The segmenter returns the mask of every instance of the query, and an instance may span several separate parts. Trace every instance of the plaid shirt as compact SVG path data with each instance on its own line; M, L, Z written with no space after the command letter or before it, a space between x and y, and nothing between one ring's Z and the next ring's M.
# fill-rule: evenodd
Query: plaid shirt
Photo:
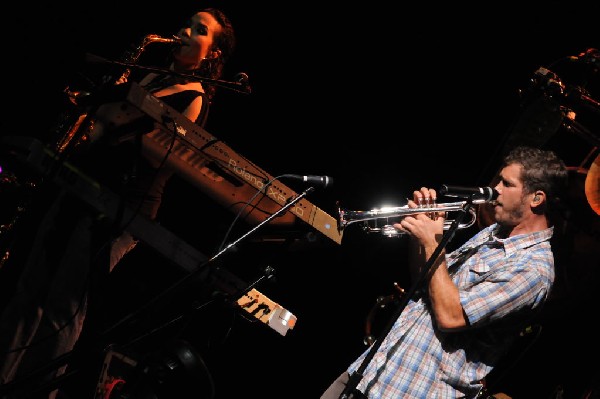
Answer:
M550 244L553 228L500 240L494 236L500 226L494 224L482 230L456 250L446 255L448 268L454 282L459 289L460 301L470 324L469 328L460 331L444 332L437 330L427 295L412 297L363 373L357 388L369 398L386 399L415 398L421 399L446 398L475 398L482 387L482 380L493 368L516 338L533 312L538 310L548 297L554 280L554 259ZM369 350L367 350L347 369L351 376L359 367Z

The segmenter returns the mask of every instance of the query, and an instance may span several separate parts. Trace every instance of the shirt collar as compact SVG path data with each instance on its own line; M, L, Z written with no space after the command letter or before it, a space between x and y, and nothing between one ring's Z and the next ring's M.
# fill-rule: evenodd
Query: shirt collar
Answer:
M554 227L552 226L540 231L518 235L506 238L499 238L496 236L500 230L501 226L496 223L489 227L489 234L484 234L482 237L483 241L481 245L487 241L491 244L499 244L504 246L506 254L509 255L519 250L527 248L545 241L550 240L553 234Z

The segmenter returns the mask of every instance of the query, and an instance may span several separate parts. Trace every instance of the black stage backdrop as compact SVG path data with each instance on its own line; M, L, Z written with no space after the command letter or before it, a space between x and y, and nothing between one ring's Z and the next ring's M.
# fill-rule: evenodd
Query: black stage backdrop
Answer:
M86 53L117 61L146 34L172 35L187 15L206 5L225 9L237 28L238 48L223 77L230 81L239 71L248 74L252 94L222 90L215 100L207 130L270 174L326 175L334 178L334 185L310 192L307 199L336 218L339 205L350 210L367 210L386 204L403 205L414 189L424 185L437 188L442 184L488 186L504 149L516 143L536 144L556 150L572 168L571 213L565 216L563 242L557 246L557 290L541 321L541 334L531 333L522 340L523 349L509 355L506 364L491 379L497 390L518 398L555 398L562 389L565 398L579 399L592 388L600 370L590 366L599 354L592 324L598 300L590 290L598 281L598 214L592 210L584 192L587 169L597 154L599 109L580 103L568 105L560 92L548 99L549 90L579 88L598 100L598 57L577 55L599 47L596 7L556 2L537 2L527 5L494 4L485 9L467 5L407 6L380 2L334 7L313 2L266 4L253 3L117 4L113 2L87 2L74 5L17 6L18 11L4 16L3 89L5 94L2 135L46 136L65 105L63 88L81 81L81 71L101 72L110 65L90 63ZM127 319L94 345L83 346L71 369L75 376L61 383L76 397L93 397L106 349L110 345L139 365L150 365L146 374L127 364L119 372L129 384L139 383L167 398L186 390L198 391L197 397L208 397L213 387L218 399L252 396L267 398L296 397L316 398L363 349L366 327L376 335L392 312L393 302L373 313L378 298L395 295L394 283L407 288L405 239L365 233L358 224L347 227L339 245L300 220L287 229L263 226L217 259L216 264L248 284L260 279L268 266L274 270L274 277L258 281L257 289L297 317L297 325L284 336L240 310L200 280L164 291L183 276L176 265L144 243L109 277L100 313L93 316L84 338L95 337L96 329ZM161 225L208 257L213 257L236 215L178 176L170 183L159 217ZM558 106L571 106L590 138L565 127ZM12 203L3 206L3 217L10 221L22 193L5 180L2 188ZM193 354L196 360L179 366L171 375L162 368L163 359ZM231 230L228 243L249 231L253 225L238 221ZM457 246L479 226L458 232L449 245ZM141 61L148 62L163 50L149 47ZM298 181L284 181L299 193L309 186Z

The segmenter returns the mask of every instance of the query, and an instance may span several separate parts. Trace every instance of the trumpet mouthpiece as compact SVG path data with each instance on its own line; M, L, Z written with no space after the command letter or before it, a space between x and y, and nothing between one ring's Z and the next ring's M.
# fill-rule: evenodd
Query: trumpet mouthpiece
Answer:
M173 35L172 38L168 39L169 41L170 42L174 44L180 44L182 43L182 39L180 37Z

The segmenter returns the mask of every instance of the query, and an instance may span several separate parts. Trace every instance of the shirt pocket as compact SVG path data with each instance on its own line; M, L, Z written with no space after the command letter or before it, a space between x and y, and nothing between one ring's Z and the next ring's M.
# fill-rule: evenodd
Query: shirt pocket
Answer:
M467 286L471 286L479 282L484 279L486 275L490 272L490 268L488 264L480 260L478 260L468 265L468 272L462 275L461 278L460 285L464 287Z
M490 269L489 265L485 262L479 260L470 265L469 266L469 271L476 274L480 276L490 271Z

